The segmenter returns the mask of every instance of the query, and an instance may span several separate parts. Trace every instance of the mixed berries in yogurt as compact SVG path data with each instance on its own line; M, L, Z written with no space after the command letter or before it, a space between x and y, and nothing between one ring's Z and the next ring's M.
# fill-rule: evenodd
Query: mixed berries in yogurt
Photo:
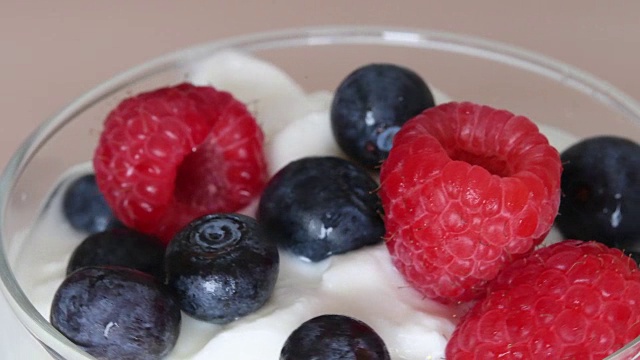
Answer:
M523 116L482 104L441 101L414 71L391 64L373 64L354 70L319 107L290 121L261 121L260 115L275 118L273 109L255 113L242 94L208 85L185 83L138 94L122 101L106 118L93 163L96 173L69 187L65 208L88 209L67 217L92 234L75 250L67 279L59 287L51 307L51 322L66 336L94 356L110 358L204 358L209 357L295 359L446 359L508 358L601 359L640 335L640 270L625 251L637 252L640 187L638 144L628 140L606 137L584 140L561 154L535 123ZM566 240L540 248L556 221ZM281 108L287 104L257 86L267 100ZM301 104L309 99L294 89L282 98L299 97ZM139 323L125 326L133 315Z

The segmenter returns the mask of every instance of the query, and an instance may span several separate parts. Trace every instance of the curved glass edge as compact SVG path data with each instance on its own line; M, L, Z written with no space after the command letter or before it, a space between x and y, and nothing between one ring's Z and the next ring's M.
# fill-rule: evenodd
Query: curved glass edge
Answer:
M635 100L610 84L572 66L536 53L507 44L475 37L433 30L396 27L362 26L325 26L290 29L233 37L173 52L124 71L90 90L36 128L9 160L0 178L0 228L4 222L8 196L25 167L43 143L74 117L102 99L138 81L164 70L202 59L218 50L233 49L254 53L263 50L301 46L345 45L349 44L397 46L442 50L502 62L558 81L566 86L586 94L623 114L627 119L640 125L640 104ZM0 245L0 288L15 312L24 312L20 319L30 332L42 342L41 336L49 336L59 341L66 352L75 354L77 358L92 359L89 355L78 350L75 345L59 333L40 314L30 302L18 284L6 257L4 246ZM634 351L640 341L640 337L609 357L627 355L628 350ZM4 243L0 231L0 244Z
M603 360L635 360L640 359L640 336L639 336L619 350L612 354Z

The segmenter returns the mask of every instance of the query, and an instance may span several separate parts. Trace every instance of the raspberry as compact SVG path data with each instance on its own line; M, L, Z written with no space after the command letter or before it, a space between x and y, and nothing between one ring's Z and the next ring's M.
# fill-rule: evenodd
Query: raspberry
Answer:
M117 217L128 226L144 233L155 235L166 243L178 230L197 217L214 212L234 212L249 204L263 188L267 180L266 162L263 152L263 133L245 106L226 92L218 91L214 88L185 83L140 94L124 100L107 116L93 161L98 185Z
M558 153L530 120L507 111L468 103L447 103L427 110L407 122L396 135L389 157L382 165L380 194L385 212L386 243L395 265L411 285L427 297L446 303L471 300L483 295L487 283L509 262L524 255L543 240L551 227L559 205L561 163Z
M489 285L487 297L475 304L458 325L447 345L446 356L447 360L490 358L521 359L602 359L640 335L640 272L634 261L617 249L611 249L600 243L568 240L535 251L528 256L510 263Z

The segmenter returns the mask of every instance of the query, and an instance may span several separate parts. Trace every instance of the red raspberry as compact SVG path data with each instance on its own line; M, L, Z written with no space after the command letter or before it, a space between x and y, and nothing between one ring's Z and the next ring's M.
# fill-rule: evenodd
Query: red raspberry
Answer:
M539 249L528 256L510 264L489 284L487 297L475 304L458 325L447 345L446 356L447 360L480 359L602 359L640 335L640 272L634 261L617 249L611 249L600 243L569 240Z
M382 165L380 194L385 212L386 242L395 265L409 283L427 297L446 303L471 300L483 294L487 282L496 276L500 269L515 258L521 257L542 241L552 226L559 205L561 164L559 154L529 119L506 111L469 103L447 103L427 110L407 122L396 135L389 157Z
M195 218L209 213L237 211L249 204L263 188L267 178L266 163L263 151L263 133L245 106L226 92L218 91L211 87L198 86L185 83L140 94L122 101L107 117L93 161L98 185L118 218L128 226L145 233L156 235L166 242L182 227Z

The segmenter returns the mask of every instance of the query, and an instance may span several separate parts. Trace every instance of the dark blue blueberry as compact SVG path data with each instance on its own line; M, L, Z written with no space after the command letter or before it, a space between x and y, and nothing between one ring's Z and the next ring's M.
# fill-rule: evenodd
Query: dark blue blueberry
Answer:
M370 64L357 69L346 77L336 90L331 109L331 123L334 136L338 144L347 155L368 168L379 166L381 162L388 157L394 135L405 122L430 107L434 107L434 99L430 90L421 77L410 69L391 64Z
M556 224L565 237L582 240L597 240L610 246L620 248L636 253L640 251L640 145L630 140L609 136L602 136L583 140L564 151L561 155L563 170L561 181L562 194L559 213L556 219Z
M291 162L277 173L268 183L261 198L258 210L258 219L268 233L270 238L277 242L282 248L312 261L319 261L334 254L338 254L381 242L385 229L381 215L382 211L381 202L376 192L378 185L365 169L346 160L335 157L308 157Z
M280 360L320 359L325 360L389 360L390 356L384 342L372 328L360 320L341 315L322 315L309 320L293 331L286 341L281 351Z
M154 237L126 228L114 228L90 235L76 248L72 254L67 267L67 275L80 268L91 266L118 266L132 268L152 275L159 279L163 279L163 267L165 249L159 240Z
M83 232L94 233L121 226L98 188L94 174L87 174L76 179L72 182L64 193L63 204L63 212L73 228Z
M181 313L177 304L163 286L150 275L132 269L116 267L87 267L74 272L64 280L54 295L50 318L51 324L70 340L92 355L100 359L137 360L154 360L161 359L173 349L179 335L181 318Z
M213 214L196 219L177 234L169 244L166 251L165 264L166 282L176 296L183 311L198 319L220 324L228 323L257 310L263 306L272 294L279 271L279 255L276 245L266 239L254 218L238 214Z

